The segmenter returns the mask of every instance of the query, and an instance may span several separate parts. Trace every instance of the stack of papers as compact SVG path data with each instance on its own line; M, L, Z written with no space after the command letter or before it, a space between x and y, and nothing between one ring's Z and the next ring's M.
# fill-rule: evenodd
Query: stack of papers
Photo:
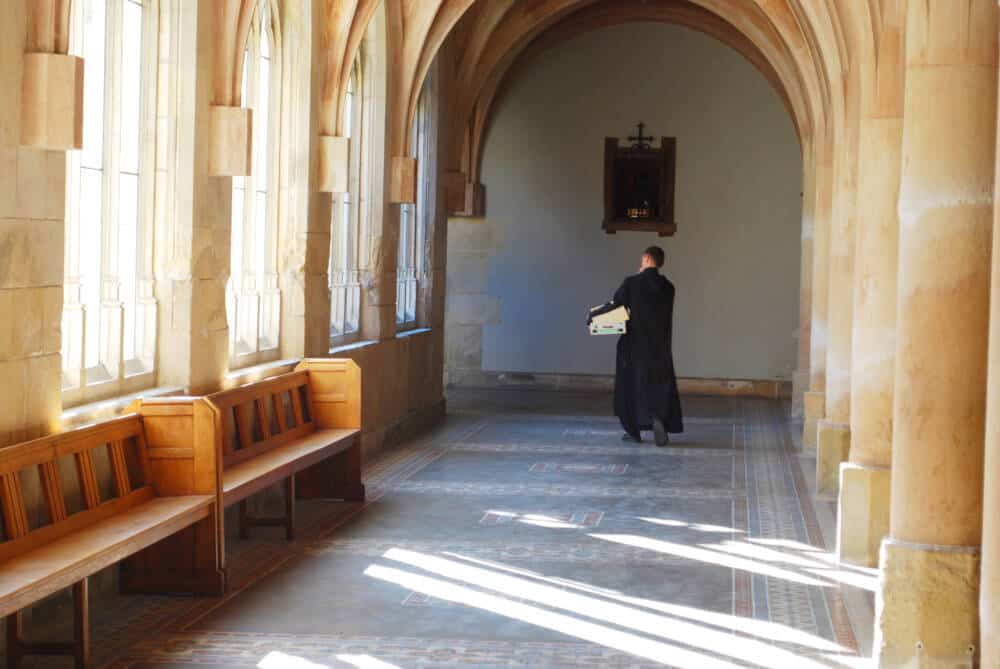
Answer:
M626 324L629 318L628 310L623 306L615 309L609 312L592 317L590 327L590 335L603 335L624 334L626 331ZM602 307L594 307L593 311Z

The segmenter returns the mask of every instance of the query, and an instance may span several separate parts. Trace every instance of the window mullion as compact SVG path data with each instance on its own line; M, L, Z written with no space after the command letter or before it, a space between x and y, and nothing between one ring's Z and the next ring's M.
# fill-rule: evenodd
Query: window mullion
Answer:
M124 371L122 356L123 315L119 287L118 264L119 218L118 212L119 196L119 165L121 102L121 4L122 0L113 0L107 3L105 63L105 82L104 101L105 107L102 224L100 361L110 379L120 379Z

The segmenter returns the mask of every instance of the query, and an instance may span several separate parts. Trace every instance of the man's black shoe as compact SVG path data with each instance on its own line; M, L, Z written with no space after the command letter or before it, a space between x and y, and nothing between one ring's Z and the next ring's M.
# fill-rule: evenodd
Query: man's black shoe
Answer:
M658 418L653 418L653 428L656 445L662 447L669 444L669 437L666 429L662 421Z
M627 433L622 436L621 441L628 443L642 443L641 436L632 435L632 434Z

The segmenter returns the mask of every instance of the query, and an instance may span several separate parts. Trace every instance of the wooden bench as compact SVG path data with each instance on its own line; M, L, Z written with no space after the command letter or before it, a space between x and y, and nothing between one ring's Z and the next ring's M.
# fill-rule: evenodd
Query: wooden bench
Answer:
M7 666L15 669L26 655L71 655L80 669L86 664L89 652L88 576L120 561L122 589L152 590L142 553L163 541L183 533L216 536L215 486L197 476L198 446L166 450L148 447L139 415L132 415L0 449L0 503L2 507L3 541L0 545L0 615L7 617ZM74 588L74 639L68 643L28 643L23 636L22 610L67 587ZM214 544L207 555L176 556L152 582L169 590L220 593L223 585Z
M218 486L219 544L223 545L225 508L239 503L239 535L244 538L253 526L284 526L288 540L294 539L295 498L329 498L363 502L365 493L361 478L361 381L359 368L352 360L328 359L303 360L292 372L198 398L182 397L142 400L136 407L146 421L148 438L159 446L176 448L192 444L199 450L212 448L217 455ZM248 511L247 498L277 483L284 483L285 514L277 518L254 517Z

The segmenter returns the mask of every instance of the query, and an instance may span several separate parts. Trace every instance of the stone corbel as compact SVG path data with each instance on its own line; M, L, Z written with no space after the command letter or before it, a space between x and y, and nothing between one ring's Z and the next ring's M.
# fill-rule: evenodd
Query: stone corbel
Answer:
M415 157L398 156L391 159L390 172L390 202L395 204L416 203L416 187L417 165Z
M21 145L48 150L70 150L82 148L83 122L83 89L84 63L82 58L58 53L24 53L22 84L21 119Z
M247 176L251 174L252 158L252 109L240 107L212 105L210 111L209 176Z
M350 139L345 137L323 135L319 136L319 163L318 176L319 184L318 188L319 192L340 193L346 193L349 189L349 163Z
M467 183L465 187L465 206L461 214L470 217L481 217L485 215L485 186L481 183Z

